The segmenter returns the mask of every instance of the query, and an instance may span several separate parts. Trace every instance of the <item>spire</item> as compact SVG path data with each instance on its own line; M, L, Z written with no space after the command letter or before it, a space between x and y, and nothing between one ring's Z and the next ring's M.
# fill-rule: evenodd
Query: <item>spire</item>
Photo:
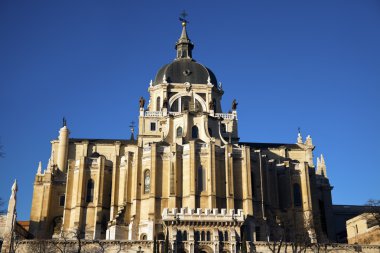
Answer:
M312 141L312 139L310 135L309 134L306 138L306 140L304 144L308 146L313 146Z
M186 27L189 22L185 19L187 15L187 14L184 10L179 19L181 21L182 25L182 32L180 37L176 44L175 48L177 51L177 55L176 59L186 58L191 60L192 56L192 50L194 46L188 37Z
M318 156L317 159L317 169L316 174L319 175L323 176L323 177L327 178L326 166L324 158L322 154L321 153L320 159Z
M18 191L17 181L16 178L13 184L11 190L12 188L11 198L10 196L11 200L13 197L15 200L16 196L16 192Z
M320 160L323 165L325 165L325 161L322 153L321 156Z
M40 161L38 165L37 174L37 175L41 175L42 171L42 162Z

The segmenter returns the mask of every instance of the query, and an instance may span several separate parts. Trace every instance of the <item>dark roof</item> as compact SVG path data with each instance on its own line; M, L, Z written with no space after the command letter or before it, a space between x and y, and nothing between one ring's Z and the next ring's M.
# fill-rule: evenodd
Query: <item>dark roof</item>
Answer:
M302 149L299 145L295 144L277 143L262 143L244 142L239 142L239 145L251 146L249 147L253 148L263 149L270 148L277 148L284 147L292 149Z
M153 85L157 85L164 82L164 75L168 83L183 83L188 82L194 84L208 84L208 80L210 77L210 81L213 85L217 85L217 80L214 74L211 70L199 63L192 59L181 58L175 60L171 63L164 65L157 73Z

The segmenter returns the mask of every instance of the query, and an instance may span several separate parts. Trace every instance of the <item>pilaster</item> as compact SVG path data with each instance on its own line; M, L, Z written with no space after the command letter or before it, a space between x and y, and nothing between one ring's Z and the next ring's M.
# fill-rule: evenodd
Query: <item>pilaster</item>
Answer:
M157 175L156 177L157 171L157 144L152 142L151 147L151 156L150 177L150 184L149 205L149 215L153 220L155 216L155 202L156 192L158 187L161 187L161 184L157 182ZM142 171L142 175L141 179L144 180L144 171ZM142 182L142 186L143 184L145 182Z
M208 144L209 148L208 153L209 153L208 160L208 165L207 174L208 172L207 179L208 177L207 184L208 199L208 208L215 208L216 206L216 187L215 168L215 145L212 141Z
M196 207L196 178L197 171L196 157L196 153L195 140L194 142L193 140L189 142L190 150L189 149L190 154L189 158L190 172L190 191L188 203L188 207L191 208L195 209Z
M120 147L121 143L118 141L119 142L115 142L115 153L112 157L113 166L112 169L112 181L110 211L110 221L112 221L117 213L118 207L117 209L118 204L119 200L118 202L119 196L118 198L119 192L119 178L124 178L120 175L121 171L121 170L117 169L121 167L119 163L120 159Z
M178 177L179 172L177 158L176 147L177 149L176 144L170 146L170 153L169 155L170 157L169 172L169 185L168 183L169 189L168 188L169 196L169 202L168 206L169 208L173 208L177 207L177 202L178 194L179 186L178 188L179 182L181 180L178 180L179 176Z
M96 179L95 186L97 186L95 192L94 205L95 209L94 216L94 230L93 239L100 239L101 233L102 212L103 206L104 180L104 175L105 159L102 155L97 159L98 165L98 172L96 176Z
M234 209L234 191L233 172L233 162L232 145L230 144L226 144L225 149L225 167L226 173L225 171L226 179L226 185L225 183L226 191L226 205L227 209Z
M246 215L253 215L252 194L251 169L251 165L250 148L245 146L244 146L242 150L243 157L242 168L242 176L243 186L242 184L243 190L243 210Z
M79 166L74 169L77 170L73 173L77 175L73 176L75 177L74 189L77 189L77 194L72 197L76 198L75 202L74 227L71 229L77 230L78 228L79 232L82 229L83 221L82 221L85 198L85 186L83 185L86 185L85 179L86 179L84 172L85 172L86 161L86 157L81 157L79 161Z

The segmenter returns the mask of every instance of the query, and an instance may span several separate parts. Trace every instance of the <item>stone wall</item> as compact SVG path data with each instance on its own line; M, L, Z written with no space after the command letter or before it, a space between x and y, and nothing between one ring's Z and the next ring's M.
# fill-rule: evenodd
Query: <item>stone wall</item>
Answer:
M131 241L91 240L62 240L25 240L17 242L15 248L15 253L19 253L42 252L47 253L64 252L68 253L77 252L90 252L94 253L99 252L111 253L124 252L153 252L153 241ZM163 252L164 243L162 241L161 244L160 252ZM78 245L80 245L80 250L78 249Z
M81 248L80 252L103 252L107 253L128 252L153 252L153 241L116 241L106 240L96 241L82 240L80 242ZM74 240L26 240L22 241L18 241L16 247L16 253L41 252L78 252L78 241ZM355 252L376 253L380 253L380 245L359 245L337 244L329 244L325 245L322 244L318 245L314 245L306 248L305 253L328 252L351 253ZM268 253L273 252L273 244L268 245L266 242L256 242L254 245L247 242L247 252ZM274 251L280 253L293 252L291 244L283 244L280 251ZM164 241L159 241L160 247L159 252L164 252ZM297 252L302 251L299 247Z
M276 248L275 252L284 253L298 252L311 253L352 253L356 252L371 253L380 253L380 245L360 245L338 244L315 244L310 246L304 249L306 247L298 246L298 251L293 251L291 244L283 244L280 251L278 251L278 244L276 244ZM268 253L272 253L274 248L273 244L268 245L268 243L264 242L256 242L255 245L248 245L251 244L247 242L247 252Z

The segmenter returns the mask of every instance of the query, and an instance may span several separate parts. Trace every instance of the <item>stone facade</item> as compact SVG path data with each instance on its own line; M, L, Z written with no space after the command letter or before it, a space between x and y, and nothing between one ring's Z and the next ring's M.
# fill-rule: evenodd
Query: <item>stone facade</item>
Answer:
M144 241L106 240L92 241L84 240L80 242L81 248L81 252L93 252L116 253L135 252L144 253L153 252L154 248L152 241ZM74 240L25 240L18 243L16 251L18 253L43 252L78 252L78 241ZM380 252L380 245L359 245L337 244L317 245L310 245L304 249L299 247L297 252L311 253L320 252L328 252L351 253L355 252L376 253ZM247 243L247 252L273 253L274 243L256 242L254 244L250 243ZM279 253L296 252L292 250L292 244L288 243L284 243L281 247L279 251L274 251ZM164 242L160 240L157 244L160 252L164 252ZM203 248L203 252L213 252L205 248Z
M373 244L380 245L380 213L364 213L351 219L346 221L347 237L348 243L353 244L357 243L360 244Z
M90 240L106 239L110 240L151 241L155 238L163 240L168 233L173 249L178 236L178 231L187 231L187 239L180 248L188 252L198 251L190 244L201 245L213 251L223 250L234 252L244 232L247 241L275 240L285 235L287 241L293 241L297 235L291 231L306 235L310 242L321 242L334 239L332 216L331 186L327 177L325 160L322 156L317 159L317 167L313 161L314 146L309 135L304 142L300 132L295 144L257 143L241 142L238 133L238 118L237 101L233 101L230 112L222 112L221 102L224 91L210 70L192 59L193 45L188 37L184 22L181 36L176 45L177 58L159 70L155 80L149 84L149 103L145 106L145 100L140 97L139 122L139 132L137 140L87 139L70 138L70 132L65 122L60 130L58 139L51 141L51 154L45 171L39 163L35 179L30 221L30 232L37 238L41 239L78 237ZM200 240L196 234L203 231L211 240ZM224 241L222 247L214 242Z

